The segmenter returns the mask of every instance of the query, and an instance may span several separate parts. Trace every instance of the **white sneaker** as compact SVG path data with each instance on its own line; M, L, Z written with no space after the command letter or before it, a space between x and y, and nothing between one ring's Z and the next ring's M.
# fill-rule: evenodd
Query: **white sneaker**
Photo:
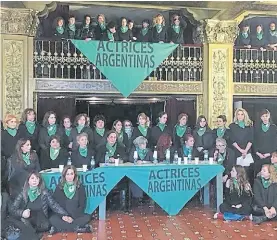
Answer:
M215 219L219 218L218 217L218 213L215 213L213 217Z

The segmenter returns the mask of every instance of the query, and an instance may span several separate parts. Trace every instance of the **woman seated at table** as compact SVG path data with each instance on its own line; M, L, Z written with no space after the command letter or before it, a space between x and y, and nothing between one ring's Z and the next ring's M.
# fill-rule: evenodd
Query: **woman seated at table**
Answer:
M66 165L68 157L68 153L66 149L60 146L60 137L56 135L54 135L50 137L50 145L46 150L42 150L40 157L40 165L42 170L53 168L58 168L60 164L61 165Z
M116 158L118 157L125 162L126 162L128 158L125 151L125 147L117 141L117 135L116 131L112 130L111 130L107 133L107 137L105 142L100 145L99 146L97 150L96 156L96 160L97 164L104 163L105 163L105 158L106 154L109 159L109 163L114 163Z
M67 212L58 205L54 200L51 195L45 187L41 176L38 172L32 171L27 178L22 191L17 197L11 206L11 211L12 215L18 218L26 225L33 228L37 233L45 232L50 229L49 217L48 213L50 209L54 212L63 216L64 219L67 215L68 216Z
M137 157L138 155L137 164L147 163L147 162L149 163L153 161L153 152L148 148L146 148L148 141L145 137L141 136L138 136L133 142L134 146L131 150L129 156L129 162L134 162L134 152L137 151Z
M68 214L66 217L58 216L60 215L55 214L50 217L50 221L53 227L51 229L52 231L57 232L83 232L87 233L91 232L91 228L88 224L90 220L90 215L85 214L86 200L86 196L85 189L78 180L77 171L74 166L66 166L63 171L61 181L57 187L53 195L54 200L64 209L65 209Z
M216 162L224 167L225 169L223 173L223 182L226 182L229 176L232 169L236 164L236 159L235 154L233 150L227 147L227 143L225 139L223 138L217 138L216 141L216 148L212 151L211 155L213 156L215 162Z
M253 191L254 195L253 204L253 221L257 224L270 220L277 220L276 214L277 208L277 173L273 165L267 165L267 164L262 166L262 169L260 173L260 177L258 177L254 180Z
M197 150L194 147L194 138L191 134L188 134L184 135L183 139L181 139L181 147L182 148L178 149L178 155L183 158L184 157L188 157L189 155L191 156L191 160L193 160L197 154Z
M89 167L92 156L94 156L94 153L92 149L88 147L88 137L87 133L83 132L77 136L77 142L78 146L72 153L72 163L76 168L80 168L84 165L88 165Z
M220 206L220 212L215 214L214 217L216 219L224 219L227 217L227 213L232 214L241 215L237 216L231 215L237 220L241 220L245 218L249 219L252 210L251 207L252 195L253 195L250 183L248 182L245 170L243 167L237 165L232 168L231 173L231 178L226 181L226 193L224 202Z
M166 160L166 153L168 149L170 152L170 160L172 163L174 155L174 150L175 150L172 146L172 138L169 134L163 133L159 138L157 143L157 147L156 149L157 151L158 161L161 162Z
M38 157L35 151L31 150L31 145L30 140L22 138L23 139L18 140L18 141L15 148L16 149L14 153L8 160L7 165L8 177L8 181L10 192L12 198L16 197L21 191L29 173L33 171L40 171L40 166L39 162Z

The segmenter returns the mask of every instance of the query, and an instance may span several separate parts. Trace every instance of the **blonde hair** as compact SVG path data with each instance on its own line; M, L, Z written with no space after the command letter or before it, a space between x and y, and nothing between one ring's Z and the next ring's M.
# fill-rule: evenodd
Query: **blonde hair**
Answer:
M269 179L270 183L277 183L277 171L276 171L274 166L270 164L264 164L262 167L262 168L267 167L268 170L270 174L270 178Z
M155 26L157 23L156 19L159 17L162 17L163 19L162 25L165 26L165 19L163 15L161 14L157 14L153 19L153 25Z
M146 120L147 123L147 115L144 113L140 113L137 118L137 122L139 123L139 119L140 117Z
M7 126L9 121L13 120L11 119L16 119L17 125L19 122L17 118L14 114L7 114L5 117L5 119L3 123L6 128Z
M244 120L245 126L252 126L252 121L250 119L248 114L246 110L242 108L237 108L235 112L234 121L235 123L238 122L237 116L238 112L243 112L244 116Z

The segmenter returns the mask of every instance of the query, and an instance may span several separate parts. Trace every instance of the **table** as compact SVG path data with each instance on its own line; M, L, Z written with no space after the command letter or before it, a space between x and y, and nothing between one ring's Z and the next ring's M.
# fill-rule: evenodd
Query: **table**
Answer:
M86 213L91 214L99 205L99 220L106 220L106 198L108 194L116 185L120 180L126 176L136 184L164 210L170 215L176 215L193 196L204 186L204 205L209 205L209 182L216 176L216 180L217 210L223 201L223 193L222 174L224 170L223 165L213 164L189 164L185 165L165 164L159 164L155 165L151 164L135 165L132 163L125 163L115 167L114 165L104 166L85 172L78 171L78 175L86 190L87 198L87 202ZM42 172L42 176L48 189L54 190L58 183L61 175L58 171Z

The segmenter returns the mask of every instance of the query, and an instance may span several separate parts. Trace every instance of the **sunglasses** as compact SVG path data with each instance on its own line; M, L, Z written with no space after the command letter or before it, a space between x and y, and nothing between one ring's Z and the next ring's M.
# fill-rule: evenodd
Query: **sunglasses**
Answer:
M131 127L131 125L126 124L125 127Z
M175 19L172 21L176 22L174 21L179 21L179 19Z

